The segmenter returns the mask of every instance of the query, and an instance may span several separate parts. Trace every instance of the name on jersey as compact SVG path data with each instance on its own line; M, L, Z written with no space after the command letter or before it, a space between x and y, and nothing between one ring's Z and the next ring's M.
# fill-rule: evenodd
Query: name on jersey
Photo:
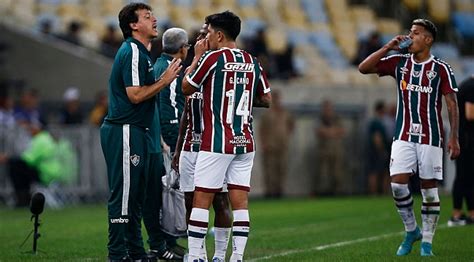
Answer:
M229 62L224 64L224 68L221 70L224 72L253 72L254 68L255 65L251 63L245 63L233 62Z
M247 138L243 135L241 136L235 136L229 141L230 143L231 144L238 147L242 147L246 146L246 145L251 143L251 140Z
M248 85L250 81L249 78L245 77L230 77L229 81L231 85L232 84L246 84Z
M401 86L401 90L406 90L415 92L428 93L432 93L433 89L431 86L425 86L417 85L409 83L407 84L405 80L402 80L401 83L400 88Z

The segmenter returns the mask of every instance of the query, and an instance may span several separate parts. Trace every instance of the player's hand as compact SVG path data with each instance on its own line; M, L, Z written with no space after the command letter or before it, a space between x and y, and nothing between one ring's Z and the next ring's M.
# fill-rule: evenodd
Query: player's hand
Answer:
M180 152L176 152L173 157L172 160L171 165L172 169L176 171L178 174L179 172L179 164Z
M448 150L450 159L453 160L457 158L460 154L460 147L458 139L454 138L450 138L448 142L447 148Z
M167 83L167 86L169 84L175 79L179 76L179 73L182 67L181 63L181 59L177 58L179 59L174 58L167 68L163 73L160 78Z
M405 35L397 35L384 46L390 50L395 50L399 51L400 50L399 46L400 42L401 42L407 38L409 36Z
M198 41L197 41L194 47L195 55L195 57L201 57L205 52L209 50L209 43L207 39L202 39Z

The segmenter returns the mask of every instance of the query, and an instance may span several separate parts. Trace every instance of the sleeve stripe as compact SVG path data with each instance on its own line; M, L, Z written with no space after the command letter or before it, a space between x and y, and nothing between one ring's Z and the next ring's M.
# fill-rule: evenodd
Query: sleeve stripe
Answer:
M135 43L131 43L132 51L132 64L131 62L132 84L134 86L140 86L139 71L138 69L139 65L139 51L137 46Z
M450 88L454 91L455 91L459 90L454 86L453 85L453 81L452 77L453 77L450 72L450 71L445 63L441 62L440 60L436 60L436 62L442 66L445 70L446 76L447 74L447 80L448 78Z

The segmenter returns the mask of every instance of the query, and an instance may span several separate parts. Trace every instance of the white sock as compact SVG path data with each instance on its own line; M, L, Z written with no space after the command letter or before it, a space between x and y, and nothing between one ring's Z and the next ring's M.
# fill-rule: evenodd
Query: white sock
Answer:
M231 228L225 228L216 227L214 228L215 244L215 252L213 257L224 259L226 254L228 242L230 237Z
M410 232L415 230L417 225L414 213L413 206L413 199L410 192L407 184L391 183L391 186L394 200L403 223L405 227L405 231Z
M242 209L240 210L233 210L233 216L234 218L232 231L233 252L230 261L242 260L248 236L250 224L249 219L249 213L247 209Z
M188 238L189 260L191 261L201 258L203 248L205 251L205 239L207 232L209 217L209 211L205 209L197 208L193 208L190 217L188 228Z
M440 202L437 188L430 188L428 189L421 189L423 201L421 210L422 224L423 229L422 232L423 235L422 242L432 243L433 237L434 236L440 212Z

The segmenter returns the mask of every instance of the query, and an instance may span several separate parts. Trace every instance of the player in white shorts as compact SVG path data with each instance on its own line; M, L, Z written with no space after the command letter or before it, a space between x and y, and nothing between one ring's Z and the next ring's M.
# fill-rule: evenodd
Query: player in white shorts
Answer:
M202 129L201 124L202 98L202 93L197 92L187 98L184 110L180 124L180 128L176 151L172 163L173 168L180 174L180 190L185 193L186 215L187 222L189 225L189 218L191 213L195 187L194 184L194 177L196 162L201 143L201 133ZM232 222L232 215L229 202L227 187L224 185L223 189L217 193L213 201L213 206L215 213L214 225L215 247L215 251L212 261L224 261L231 230ZM207 25L203 24L200 36L204 38L207 33ZM207 259L206 251L203 245L202 253Z
M421 240L420 256L433 256L432 243L440 211L440 203L437 186L437 181L443 178L443 149L444 138L441 111L443 95L446 101L450 125L450 134L447 140L447 146L451 159L457 158L460 153L460 148L458 138L458 109L456 97L457 87L453 72L449 64L432 55L430 49L436 38L437 30L435 25L431 21L424 19L416 19L412 23L409 35L405 36L400 35L395 37L382 47L364 60L359 66L359 71L365 74L376 73L382 76L389 75L396 79L398 98L396 125L390 163L391 187L396 206L405 227L406 234L404 240L399 247L396 254L401 257L410 253L414 242ZM413 209L413 199L408 187L409 177L418 170L421 183L421 190L423 201L421 210L422 226L421 231L417 224ZM388 52L392 50L400 51L402 41L408 41L407 53L401 53L387 56Z

